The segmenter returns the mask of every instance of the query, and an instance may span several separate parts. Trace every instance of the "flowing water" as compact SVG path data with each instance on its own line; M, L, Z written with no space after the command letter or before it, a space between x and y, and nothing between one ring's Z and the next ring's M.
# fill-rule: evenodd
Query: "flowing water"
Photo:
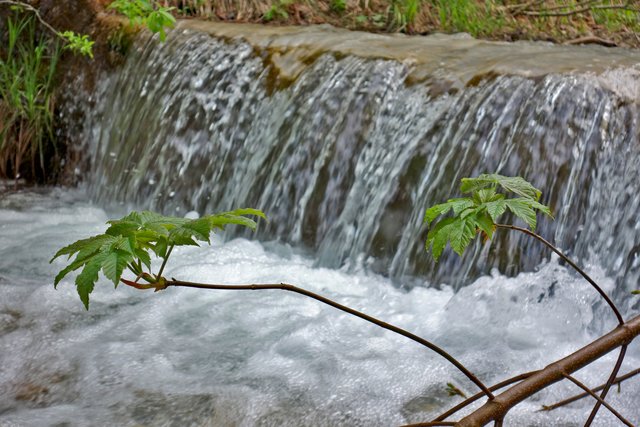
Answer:
M452 382L468 394L477 392L473 384L438 356L408 340L300 296L274 291L242 293L176 289L155 293L117 288L103 279L92 296L91 309L86 313L75 293L72 279L65 279L55 291L51 280L63 261L46 262L61 244L103 231L109 214L87 202L83 193L58 189L5 195L0 203L0 282L3 290L0 306L0 426L386 426L427 420L461 399L447 397L446 382ZM166 275L213 283L291 282L410 330L443 346L489 384L563 357L615 325L615 320L584 282L553 261L542 265L538 271L509 278L495 272L454 293L448 285L440 290L420 286L404 292L386 278L366 271L345 271L314 266L314 261L285 245L252 241L240 238L205 248L179 249L169 266ZM509 426L580 426L592 403L587 400L549 414L534 412L541 407L577 392L571 383L561 383L517 407L506 420ZM611 396L611 403L634 422L640 421L640 380L631 380ZM612 354L576 374L592 386L604 380L615 360ZM606 277L600 267L589 265L588 270L610 293L615 280ZM640 362L640 348L634 343L622 371L634 369ZM617 420L603 411L596 425L617 426Z
M84 311L68 278L54 291L51 280L63 262L47 263L57 247L104 230L104 221L128 208L149 208L179 215L251 206L263 209L271 219L254 235L230 235L207 248L182 249L173 256L166 275L196 281L231 283L291 282L403 327L445 347L489 384L563 357L616 325L611 315L586 284L527 238L505 234L461 259L450 255L434 266L424 252L423 208L455 193L458 178L487 171L523 175L545 191L544 200L554 208L556 221L541 221L540 232L577 257L631 317L638 312L637 298L627 292L638 287L640 234L638 223L640 55L633 51L526 44L493 44L462 37L409 38L347 33L330 28L288 29L217 25L189 22L174 31L166 44L141 36L121 70L103 76L92 94L70 90L64 110L69 130L88 154L82 190L45 189L1 194L0 212L0 425L103 426L107 425L316 426L385 426L427 420L460 399L447 396L446 382L453 382L468 394L477 390L453 368L425 349L313 301L275 291L245 294L173 289L157 294L121 289L100 281L89 312ZM584 401L548 414L534 411L577 391L564 382L542 392L510 412L507 426L581 425L592 403ZM610 401L633 421L640 422L640 380L630 380ZM615 358L611 355L577 374L591 386L606 379ZM622 372L639 366L640 346L633 344ZM617 425L616 419L602 411L597 425Z
M322 266L337 267L362 263L393 278L422 276L435 283L463 284L496 266L509 275L533 268L547 252L528 237L500 234L495 245L461 259L449 255L437 266L424 256L422 216L425 207L456 194L459 178L489 172L523 176L545 191L544 199L556 212L556 222L541 221L541 233L581 258L596 257L627 291L638 283L640 232L637 221L640 150L639 140L640 56L636 51L557 47L531 44L494 44L462 38L426 38L386 37L327 30L263 30L253 27L192 24L215 33L217 37L187 28L174 32L167 44L159 45L155 39L140 40L121 71L104 78L94 97L98 100L74 131L90 142L91 172L86 179L92 198L102 203L122 202L172 213L219 211L247 205L265 210L271 221L260 229L261 239L275 239L309 249ZM243 29L250 42L234 38ZM82 106L81 98L68 103Z

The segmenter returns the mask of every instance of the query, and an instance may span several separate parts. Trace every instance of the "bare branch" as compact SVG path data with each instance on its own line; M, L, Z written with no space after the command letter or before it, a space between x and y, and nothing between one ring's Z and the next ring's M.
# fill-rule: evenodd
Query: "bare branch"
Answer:
M58 37L66 41L55 28L54 28L41 17L39 10L29 4L17 1L7 0L0 0L0 5L5 4L21 7L28 10L32 12L43 26Z
M400 427L421 427L442 426L455 426L457 422L445 421L434 421L430 422L425 422L421 423L402 426Z
M595 6L590 6L565 12L558 12L536 11L521 11L519 14L530 16L551 17L571 16L574 15L595 10L622 10L636 12L640 12L640 9L631 7L627 5L599 5Z
M564 377L572 382L584 390L595 399L602 405L606 407L612 413L621 421L626 425L630 427L635 427L629 421L620 414L605 401L599 396L592 392L588 387L578 380L570 375L564 373Z
M471 404L484 396L484 393L480 392L470 397L437 417L432 421L440 421L444 420L450 416ZM505 387L512 384L523 380L529 377L539 371L532 371L507 379L488 388L492 392ZM412 427L417 427L419 424L415 425L410 426Z
M586 366L617 348L626 345L640 334L640 315L633 318L568 356L545 367L497 396L461 420L456 424L460 427L468 427L482 425L503 418L512 407L541 390L555 383L564 379L564 374L570 374Z
M218 284L207 284L179 281L174 279L165 281L164 286L188 287L193 288L219 290L285 290L303 295L365 320L378 326L406 337L432 350L447 360L457 368L470 380L480 388L489 399L493 399L494 396L488 388L472 373L456 359L441 348L434 344L420 337L394 325L387 323L322 296L292 285L283 283L277 284L224 285Z
M550 411L574 402L590 395L587 392L577 395L571 397L556 403L552 405L544 405L541 410L546 411ZM628 379L640 374L640 368L639 368L618 377L613 381L612 385L618 384ZM594 392L601 390L605 387L605 384L602 384L597 387L591 390ZM494 389L490 386L490 390L494 391Z
M602 391L599 397L604 401L608 392L614 381L620 369L626 353L627 345L623 345L613 370ZM586 423L585 422L585 427L589 427L595 418L599 409L602 401L598 400L593 409Z

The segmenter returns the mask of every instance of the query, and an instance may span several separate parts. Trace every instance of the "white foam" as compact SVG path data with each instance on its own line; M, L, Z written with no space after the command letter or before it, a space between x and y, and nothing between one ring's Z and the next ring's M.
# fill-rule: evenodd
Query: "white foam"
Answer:
M91 311L84 311L69 277L54 291L51 280L63 262L46 263L56 249L66 243L104 230L105 212L71 197L61 201L54 193L30 196L30 204L14 195L12 209L0 209L0 282L2 286L0 316L0 425L98 425L187 425L384 426L428 420L460 399L447 397L446 383L452 381L467 393L476 393L474 386L438 356L412 342L301 296L280 291L252 291L234 292L171 288L159 294L118 287L101 280L92 296ZM285 250L281 256L257 242L238 239L210 247L177 249L167 269L167 276L212 283L293 283L407 329L443 346L489 384L541 366L577 349L614 324L613 320L594 323L594 317L609 316L605 309L593 311L597 297L585 283L554 262L541 267L539 271L508 278L495 272L454 294L448 286L442 290L417 288L405 293L385 278L362 271L354 273L314 267L312 260ZM587 400L549 414L536 412L539 407L577 392L573 385L562 382L512 410L507 425L580 425L592 405ZM640 381L630 380L619 393L612 393L611 402L632 421L640 420L639 396ZM576 375L593 386L607 376L615 358L612 354ZM638 345L631 347L623 372L637 367L640 357ZM598 425L617 425L617 421L602 410ZM611 288L612 284L597 268L590 269Z

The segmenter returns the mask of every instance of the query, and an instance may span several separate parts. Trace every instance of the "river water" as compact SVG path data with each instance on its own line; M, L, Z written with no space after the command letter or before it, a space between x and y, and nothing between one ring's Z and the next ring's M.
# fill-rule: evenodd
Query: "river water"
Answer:
M629 296L640 278L640 228L638 224L640 56L634 51L527 44L493 44L460 37L409 38L346 33L332 28L287 29L205 24L194 21L181 24L164 45L142 35L119 70L102 75L92 93L83 92L85 77L79 76L63 99L62 118L86 158L77 168L84 181L80 189L42 188L0 192L0 426L387 426L428 420L461 399L447 396L447 381L469 394L477 392L472 384L441 359L414 343L300 296L274 291L243 293L173 289L155 293L117 288L102 280L93 295L90 312L84 311L69 277L54 291L52 282L63 261L47 262L59 247L105 230L104 222L131 208L149 208L178 215L212 212L243 206L262 208L271 219L254 234L232 232L209 247L176 250L166 271L169 277L213 283L293 283L395 324L439 344L490 384L561 358L616 326L612 315L586 283L524 236L501 234L493 244L475 248L462 260L448 253L437 266L424 253L423 209L456 193L458 178L484 172L522 175L544 190L544 201L553 207L557 221L541 221L540 232L574 255L623 308L625 318L638 313L638 297ZM507 426L579 426L593 403L586 400L548 414L536 410L576 392L575 386L563 381L511 410ZM635 423L640 422L640 381L634 378L610 395L611 403ZM607 378L616 357L611 354L575 375L593 387ZM640 365L640 347L634 343L621 372ZM602 409L596 425L617 426L618 421Z
M57 248L77 239L102 232L110 214L90 203L82 190L40 189L2 195L0 207L0 426L385 426L424 421L461 399L447 396L446 382L452 382L468 394L477 392L473 385L439 357L414 343L311 300L277 291L243 293L172 288L157 294L113 286L102 278L92 296L90 312L85 311L69 278L53 290L52 279L63 262L47 263ZM167 276L212 283L293 283L408 329L444 347L490 384L561 358L615 325L615 320L588 285L553 260L511 279L496 272L480 278L455 294L449 285L439 289L419 287L404 292L387 278L366 271L323 268L287 245L239 238L225 242L216 239L211 247L179 249L167 267ZM534 411L577 391L572 384L562 383L542 392L514 409L506 420L509 426L580 426L592 403L585 400L548 414ZM622 393L612 392L611 403L633 422L640 421L640 380L623 383ZM575 375L592 386L604 380L615 360L612 354ZM598 265L587 265L587 270L611 293L615 284ZM634 343L621 372L636 368L640 362L640 348ZM602 410L596 425L617 426L617 420ZM626 306L625 314L638 311Z

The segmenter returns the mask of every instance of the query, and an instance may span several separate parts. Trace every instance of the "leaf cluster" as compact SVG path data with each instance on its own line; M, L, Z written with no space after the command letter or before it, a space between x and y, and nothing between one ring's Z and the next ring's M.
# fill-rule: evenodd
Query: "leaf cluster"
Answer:
M75 242L59 250L50 261L67 254L69 260L75 255L73 260L56 275L54 282L55 287L67 274L82 268L75 281L79 297L88 310L89 296L93 290L100 272L117 287L124 271L128 269L136 278L136 282L141 279L153 284L163 281L162 272L174 246L198 246L200 241L210 243L210 234L216 230L223 230L226 225L236 224L255 230L258 224L248 216L255 216L266 219L264 213L255 209L239 209L233 211L204 216L198 219L190 219L164 216L148 211L139 212L135 211L120 219L108 221L109 226L105 233ZM151 253L163 260L162 266L157 274L151 274Z
M72 31L67 31L59 33L60 37L65 40L65 49L71 50L72 52L93 58L93 46L95 42L90 39L87 35L78 34Z
M166 37L166 29L174 27L176 22L171 12L174 8L161 6L154 1L148 0L115 0L109 5L109 9L112 9L122 14L128 18L131 25L144 25L155 34L158 33L161 41L165 41Z
M437 262L448 242L454 251L461 256L472 240L479 234L483 235L485 241L491 239L497 226L498 219L508 211L526 223L533 232L537 224L536 213L540 212L552 218L549 207L540 203L541 192L527 181L520 177L508 177L496 174L483 174L475 178L463 178L461 182L460 191L468 197L450 199L445 203L434 205L425 211L424 221L430 228L426 242L426 250L431 247L434 258ZM454 214L450 217L445 218L435 222L437 218L450 212ZM508 198L506 193L514 193L517 197Z

